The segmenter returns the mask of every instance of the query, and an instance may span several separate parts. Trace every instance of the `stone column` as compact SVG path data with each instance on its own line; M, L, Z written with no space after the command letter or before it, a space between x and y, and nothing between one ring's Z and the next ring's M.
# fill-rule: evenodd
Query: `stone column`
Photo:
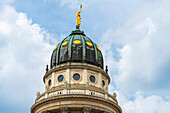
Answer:
M61 109L60 107L61 113L68 113L69 111L67 107L62 107Z
M83 110L84 113L90 113L91 109L90 107L85 107Z

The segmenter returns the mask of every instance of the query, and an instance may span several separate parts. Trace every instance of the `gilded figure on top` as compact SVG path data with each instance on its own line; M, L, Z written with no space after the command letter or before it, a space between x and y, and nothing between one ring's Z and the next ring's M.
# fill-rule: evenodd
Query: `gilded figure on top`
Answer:
M79 27L81 23L81 19L80 14L82 10L82 3L80 6L80 11L77 11L76 18L76 25L79 29Z

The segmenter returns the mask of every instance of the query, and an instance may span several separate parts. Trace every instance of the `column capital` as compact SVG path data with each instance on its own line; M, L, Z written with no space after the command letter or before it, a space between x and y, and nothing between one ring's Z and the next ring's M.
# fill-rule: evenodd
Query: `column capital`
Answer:
M91 107L84 107L83 112L86 113L90 113L91 109Z
M62 113L68 113L69 111L70 110L66 107L61 107L60 110Z

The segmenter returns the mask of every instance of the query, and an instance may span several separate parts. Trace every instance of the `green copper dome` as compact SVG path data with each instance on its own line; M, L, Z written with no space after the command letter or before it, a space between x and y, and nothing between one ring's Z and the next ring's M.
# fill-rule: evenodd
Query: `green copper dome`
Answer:
M73 32L60 43L56 46L52 54L51 59L51 63L50 68L61 64L70 62L70 63L74 62L75 63L85 63L94 65L102 68L103 70L103 57L99 47L89 38L84 34L84 32L78 29L74 30L76 31L71 31Z

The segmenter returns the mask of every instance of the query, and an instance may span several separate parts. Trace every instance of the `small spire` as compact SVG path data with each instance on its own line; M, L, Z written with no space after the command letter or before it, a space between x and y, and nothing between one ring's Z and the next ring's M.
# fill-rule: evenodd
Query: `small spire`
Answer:
M106 64L106 68L105 71L108 75L108 66Z
M82 3L80 6L80 11L77 11L76 18L76 29L79 29L81 23L81 19L80 14L82 10Z
M48 65L46 65L46 72L48 72L49 68L48 70Z
M114 91L113 96L116 100L117 95Z
M38 92L36 94L38 99L39 95L40 97L40 92Z

